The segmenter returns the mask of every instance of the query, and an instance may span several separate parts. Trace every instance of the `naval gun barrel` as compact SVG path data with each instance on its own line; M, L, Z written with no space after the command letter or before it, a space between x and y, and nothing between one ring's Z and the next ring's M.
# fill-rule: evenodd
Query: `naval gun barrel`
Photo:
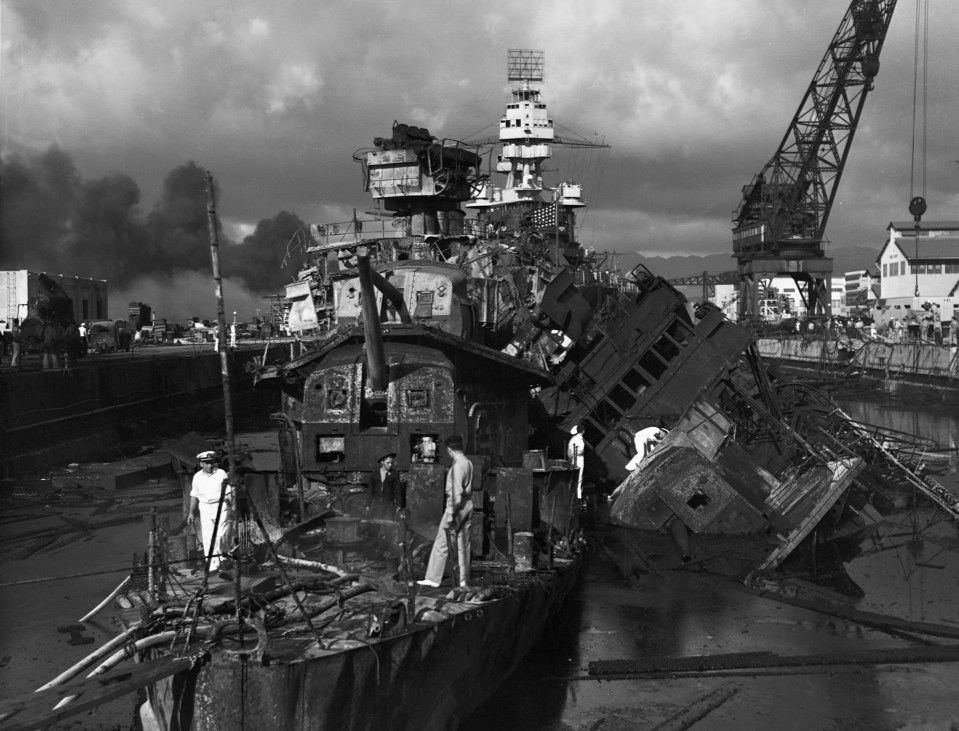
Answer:
M382 334L380 326L375 297L369 249L363 245L356 249L358 275L362 297L365 345L370 382L373 392L382 392L386 390L387 382L387 376Z
M413 324L402 293L381 274L374 269L370 268L370 274L373 285L382 292L394 307L403 324Z

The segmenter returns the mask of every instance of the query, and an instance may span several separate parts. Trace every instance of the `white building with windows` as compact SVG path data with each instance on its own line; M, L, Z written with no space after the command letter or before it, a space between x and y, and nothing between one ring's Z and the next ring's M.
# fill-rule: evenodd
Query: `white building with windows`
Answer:
M831 279L831 285L830 289L831 297L831 312L834 316L844 314L845 302L845 277L833 276Z
M921 222L916 237L916 227L913 221L890 222L887 228L889 235L877 259L881 274L881 296L877 303L880 320L885 321L892 317L899 319L915 312L919 317L938 305L943 322L959 316L959 221Z
M788 276L772 277L767 286L777 293L782 311L782 317L789 317L804 318L807 314L807 293L803 291L793 278ZM846 278L842 276L833 276L830 282L830 300L831 310L834 315L845 314L846 300Z

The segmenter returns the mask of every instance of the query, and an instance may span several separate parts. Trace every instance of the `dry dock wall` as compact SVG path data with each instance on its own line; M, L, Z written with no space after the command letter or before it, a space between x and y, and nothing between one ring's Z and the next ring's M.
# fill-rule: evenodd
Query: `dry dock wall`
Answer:
M757 341L757 348L767 364L779 364L785 369L849 382L851 387L862 392L862 388L903 399L914 399L932 404L946 405L950 408L959 408L959 358L956 347L943 346L927 343L898 343L822 340L797 338L781 339L764 338Z
M130 438L149 438L181 430L223 428L223 394L219 357L212 353L106 359L65 370L6 371L0 374L0 474L13 474L39 464L82 460ZM235 411L249 408L254 401L279 400L275 394L254 392L249 370L257 351L252 349L230 352Z
M942 379L946 381L959 379L959 364L956 347L942 346L926 343L895 343L803 339L767 339L758 340L757 346L761 355L766 359L798 362L834 368L851 366L882 372L890 376L911 374Z

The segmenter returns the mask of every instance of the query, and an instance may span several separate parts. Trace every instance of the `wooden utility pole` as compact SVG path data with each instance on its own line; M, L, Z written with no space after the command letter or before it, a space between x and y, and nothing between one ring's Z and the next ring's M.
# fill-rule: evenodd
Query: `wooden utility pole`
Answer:
M215 194L212 174L208 170L206 178L208 201L208 217L209 237L217 307L217 318L219 333L217 340L220 360L224 405L225 427L228 462L228 484L233 487L233 498L235 503L230 522L235 547L239 538L239 515L238 506L239 490L236 459L231 387L227 349L227 335L219 257L218 230L215 206ZM237 553L234 552L234 589L237 622L242 626L242 618L240 614L240 567ZM217 529L224 503L226 488L225 484L221 489L219 505L211 543L211 554L215 550Z

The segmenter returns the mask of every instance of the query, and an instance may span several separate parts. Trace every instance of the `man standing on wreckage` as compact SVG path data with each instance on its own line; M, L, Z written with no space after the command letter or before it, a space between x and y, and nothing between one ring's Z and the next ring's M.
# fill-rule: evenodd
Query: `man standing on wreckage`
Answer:
M217 571L220 564L219 546L213 546L213 535L216 530L217 544L221 544L225 528L228 523L233 497L233 487L227 484L219 522L217 524L217 514L222 486L228 478L227 473L216 466L216 453L212 451L203 451L196 456L201 468L193 477L188 521L192 526L199 511L201 534L205 556L210 562L210 571Z
M573 425L570 430L571 437L567 446L567 457L570 462L572 467L578 471L576 487L576 496L578 500L582 499L583 476L585 465L585 440L582 428L578 425Z
M447 452L452 461L446 477L446 508L437 531L424 579L416 583L422 586L435 588L440 586L445 572L447 559L452 543L455 547L458 560L460 587L468 586L470 572L471 546L470 535L473 505L471 500L472 492L473 464L464 454L464 441L460 435L451 435L445 441Z

